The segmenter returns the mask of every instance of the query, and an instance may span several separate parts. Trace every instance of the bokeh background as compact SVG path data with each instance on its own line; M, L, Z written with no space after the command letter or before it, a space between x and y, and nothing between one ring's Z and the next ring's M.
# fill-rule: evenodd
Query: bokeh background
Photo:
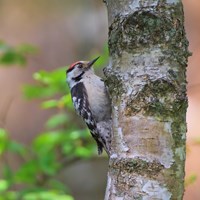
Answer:
M0 40L3 40L10 45L15 46L24 43L32 44L38 49L35 54L28 56L27 67L14 66L10 67L0 67L0 126L8 131L13 140L26 144L30 144L34 137L45 130L44 124L49 117L58 111L55 109L41 109L41 100L35 99L30 101L25 98L22 91L23 85L35 83L32 77L34 72L41 70L46 70L50 71L69 64L77 60L86 60L93 55L103 54L107 40L107 12L102 0L76 0L72 1L68 0L14 0L0 0ZM187 121L188 125L187 142L186 179L187 185L184 200L200 200L200 160L199 156L200 148L200 71L199 67L200 61L200 2L197 0L183 0L185 16L185 27L190 44L189 49L193 54L189 59L189 64L187 72L189 105L187 113ZM99 200L103 199L106 181L107 161L104 156L99 158L92 157L91 159L79 160L58 173L58 178L67 185L70 194L77 200ZM20 161L12 157L12 165L17 168L20 164ZM82 126L79 118L77 122ZM1 160L0 167L3 165Z

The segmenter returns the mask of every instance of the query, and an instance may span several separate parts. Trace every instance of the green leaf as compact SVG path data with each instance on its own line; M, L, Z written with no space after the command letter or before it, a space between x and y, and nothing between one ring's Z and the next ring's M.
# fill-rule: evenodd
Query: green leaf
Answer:
M46 127L51 129L54 128L55 128L61 125L65 124L69 121L69 117L65 114L61 113L60 114L54 115L48 119L48 121L46 123Z
M18 154L22 156L25 156L27 152L27 151L25 147L25 146L17 142L13 141L9 141L8 144L7 150Z
M50 97L57 93L57 92L56 88L47 88L37 85L38 86L34 85L27 85L23 87L23 93L24 93L26 98L30 99L37 98L43 98Z
M6 138L7 134L5 130L5 129L0 128L0 139Z
M65 107L64 106L68 108L72 109L73 107L71 96L71 94L69 93L67 94L62 97L61 98L58 103L58 107L61 108Z
M2 173L5 180L7 180L11 185L13 181L14 172L13 174L13 172L11 168L12 167L6 164L4 164L2 172L4 173Z
M23 91L25 95L28 99L39 98L44 98L51 97L58 94L69 94L69 89L67 85L66 84L66 72L65 74L66 68L64 67L60 68L59 68L50 72L42 70L33 74L34 79L38 82L37 83L36 85L26 85L23 89ZM66 99L69 101L69 98ZM65 99L66 98L62 99L65 100ZM62 103L61 100L60 103Z
M59 142L62 141L62 132L56 131L51 131L53 132L48 132L38 135L33 142L33 147L34 151L35 151L40 154L43 154L48 152L52 149L57 145L61 143Z
M12 50L10 50L6 52L1 56L0 61L1 64L10 65L15 64L24 65L26 62L26 60L24 56L19 54L16 52Z
M65 107L71 109L73 108L73 106L71 98L71 94L68 94L62 97L58 100L53 99L45 101L41 104L42 108L46 109L53 108L63 108Z
M23 198L23 200L37 200L35 199L42 200L74 200L72 196L64 194L60 194L53 191L41 191L39 192L34 192L26 194Z
M53 151L51 152L47 153L49 154L41 155L39 154L38 160L38 164L41 171L45 174L47 174L51 176L55 175L57 171L58 170L60 165L59 164L56 160L55 152Z
M66 155L71 155L69 154L74 155L74 150L75 148L73 144L65 144L67 145L63 145L62 148L62 152Z
M43 106L41 107L45 109L54 108L58 106L58 101L53 99L52 100L48 100L43 102L41 106Z
M9 186L9 184L7 180L0 179L0 193L7 190Z
M21 183L25 184L23 183L35 184L36 182L37 177L39 172L40 172L40 166L39 168L37 160L31 160L21 165L19 169L16 171L15 176L15 183Z
M82 147L80 146L76 148L75 153L76 156L84 158L88 158L91 157L91 156L93 153L91 150L86 147Z
M12 47L5 43L6 42L0 41L0 64L2 64L7 66L16 64L22 66L24 66L26 63L26 55L31 54L36 51L32 50L35 49L37 49L32 46L27 44L23 44L19 46L15 47Z
M6 150L8 142L8 139L6 131L4 129L0 128L0 155Z
M71 138L69 139L75 140L79 139L84 135L81 135L85 133L81 130L74 130L76 131L72 131L69 136Z
M0 195L0 200L14 200L18 199L17 195L18 197L17 192L11 191L7 191L2 194L4 195Z
M64 84L66 88L66 72L65 74L66 69L62 67L63 68L59 68L50 72L42 70L33 74L33 78L38 81L45 84L50 84L55 85L53 84L62 85Z

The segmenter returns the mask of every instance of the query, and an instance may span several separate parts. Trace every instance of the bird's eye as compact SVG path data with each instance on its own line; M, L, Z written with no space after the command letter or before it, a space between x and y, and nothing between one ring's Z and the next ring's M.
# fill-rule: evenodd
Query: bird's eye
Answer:
M78 68L82 69L81 68L84 66L82 64L78 64Z

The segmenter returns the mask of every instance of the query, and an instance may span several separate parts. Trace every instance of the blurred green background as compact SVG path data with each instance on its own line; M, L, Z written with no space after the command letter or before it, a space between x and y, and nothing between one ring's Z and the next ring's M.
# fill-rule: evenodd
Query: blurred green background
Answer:
M107 36L107 15L103 2L89 0L83 1L79 0L73 1L64 0L60 1L52 0L25 0L0 0L0 22L1 26L0 35L0 87L1 91L0 104L0 165L1 169L0 188L0 200L20 199L25 200L49 200L53 199L64 200L81 199L79 200L103 199L106 182L107 159L105 154L97 159L97 152L96 145L81 119L75 114L66 82L66 73L67 65L78 60L89 60L101 54L101 58L96 65L97 73L101 74L102 69L108 63Z

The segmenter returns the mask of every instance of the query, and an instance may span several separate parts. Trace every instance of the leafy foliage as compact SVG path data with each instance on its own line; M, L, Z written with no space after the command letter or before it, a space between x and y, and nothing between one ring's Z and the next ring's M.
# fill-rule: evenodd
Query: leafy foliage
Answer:
M27 44L23 44L18 46L14 48L5 43L6 42L0 41L0 65L6 66L10 66L16 64L14 65L24 66L26 63L26 56L30 54L32 54L36 52L36 48L31 45Z
M66 85L66 76L65 72L67 67L61 67L50 72L42 70L33 74L33 78L37 82L33 85L24 85L23 92L28 100L35 99L41 100L41 109L52 109L55 111L55 115L50 116L45 125L46 130L42 133L39 133L33 140L30 145L23 144L15 141L10 138L8 133L4 129L0 129L0 153L3 164L2 178L0 180L0 200L6 199L11 200L19 199L26 200L48 200L54 199L59 200L73 200L73 197L69 194L69 190L63 183L58 180L57 176L61 170L71 163L80 159L88 159L97 154L96 145L91 138L87 129L81 129L82 125L76 122L74 112L68 87ZM2 42L0 44L0 50L4 47L3 54L1 54L0 62L7 65L14 64L25 64L25 56L29 49L30 50L28 46L19 47L13 49ZM17 169L12 169L12 167L7 160L7 154L14 156L15 159L19 159L22 161L20 165ZM101 59L101 63L97 67L101 67L108 59L107 48L105 48L105 52ZM10 52L14 52L15 56L4 56ZM13 188L20 188L17 190Z

